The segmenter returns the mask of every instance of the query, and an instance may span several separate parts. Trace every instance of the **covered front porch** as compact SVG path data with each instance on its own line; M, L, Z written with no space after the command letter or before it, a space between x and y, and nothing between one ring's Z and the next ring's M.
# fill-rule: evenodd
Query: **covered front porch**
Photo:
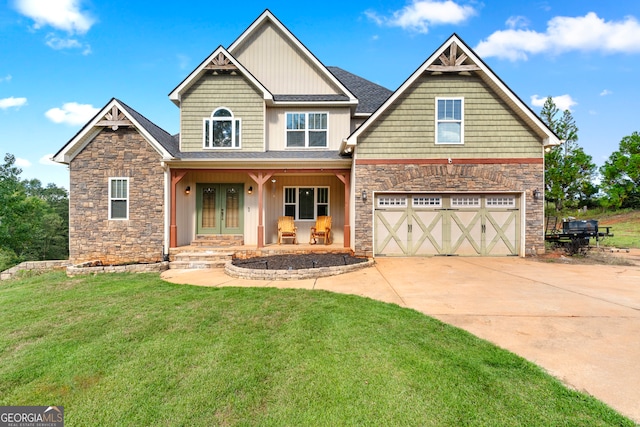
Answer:
M191 246L202 246L196 241L204 237L210 240L205 246L212 248L223 247L241 252L266 250L280 252L339 249L342 253L351 249L350 199L350 169L265 169L261 170L233 169L180 169L168 170L168 181L170 188L170 208L168 225L169 255L175 254L178 248L185 249ZM316 218L324 215L332 217L331 245L309 245L311 229L316 223ZM290 244L292 240L287 240L286 244L278 245L278 218L285 215L293 217L297 231L297 245Z

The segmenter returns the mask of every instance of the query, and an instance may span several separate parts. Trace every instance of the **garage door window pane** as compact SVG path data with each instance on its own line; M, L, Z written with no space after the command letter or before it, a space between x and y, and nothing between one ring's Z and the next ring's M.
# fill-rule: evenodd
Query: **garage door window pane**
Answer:
M460 196L456 197L451 197L451 207L468 208L480 208L480 197L476 196Z
M378 207L407 207L407 198L404 196L386 196L378 198Z
M511 196L495 196L491 197L486 197L486 205L494 207L506 207L511 208L515 207L515 197Z
M442 201L441 197L437 196L436 197L430 196L419 196L417 197L413 197L413 203L412 201L414 207L432 207L434 208L442 206Z

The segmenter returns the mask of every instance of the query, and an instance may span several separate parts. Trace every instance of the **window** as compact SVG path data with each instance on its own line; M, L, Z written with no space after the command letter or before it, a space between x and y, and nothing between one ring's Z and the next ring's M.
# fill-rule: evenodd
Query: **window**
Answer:
M284 215L293 217L297 220L313 220L320 216L329 215L329 187L284 187Z
M427 207L438 208L442 207L442 200L440 196L413 196L412 207Z
M215 110L210 117L203 120L203 147L209 149L240 148L241 144L241 120L238 118L234 118L233 113L227 108L222 107Z
M384 196L378 198L378 207L407 207L407 200L406 196Z
M493 196L486 198L486 205L494 207L501 207L514 208L516 204L515 203L515 196Z
M129 203L128 194L129 178L109 178L109 220L128 220L128 211Z
M328 133L328 113L286 113L286 147L291 148L308 148L327 147Z
M480 196L455 196L451 198L451 206L461 208L480 208Z
M464 143L464 128L463 124L464 108L463 98L436 98L436 144L460 144Z

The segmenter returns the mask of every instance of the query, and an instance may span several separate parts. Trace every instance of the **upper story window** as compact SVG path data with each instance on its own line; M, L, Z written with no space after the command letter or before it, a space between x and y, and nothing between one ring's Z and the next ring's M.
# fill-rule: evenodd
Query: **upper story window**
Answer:
M436 98L436 144L464 144L464 102L463 98Z
M231 148L236 149L241 147L241 119L235 118L231 110L224 107L215 110L210 117L203 120L203 148L224 149Z
M111 220L127 220L129 211L129 178L109 178L109 209L108 218Z
M304 112L306 113L286 113L286 148L308 148L327 147L328 135L328 113Z

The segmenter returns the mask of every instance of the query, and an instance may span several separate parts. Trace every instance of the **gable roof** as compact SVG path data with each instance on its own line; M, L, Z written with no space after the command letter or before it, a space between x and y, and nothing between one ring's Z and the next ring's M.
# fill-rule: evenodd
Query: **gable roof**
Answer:
M282 24L268 8L229 46L228 51L232 53L241 48L245 42L251 38L252 34L260 29L265 23L272 23L297 50L312 64L316 67L325 78L338 88L347 101L353 104L358 102L357 98L344 83L328 70L328 68L283 24ZM278 94L282 96L286 94Z
M343 142L342 151L348 146L357 145L358 137L421 76L426 72L475 72L502 99L509 105L524 122L530 126L543 141L543 146L559 145L560 141L553 131L489 68L475 52L454 33L451 37L436 50L371 116Z
M178 142L176 138L118 99L112 98L90 121L52 157L55 162L67 164L93 140L103 128L110 127L114 130L121 126L133 126L139 131L156 151L165 159L171 159L177 157L179 150Z
M175 88L169 93L169 97L176 105L180 106L181 95L209 70L235 70L243 75L262 93L265 100L273 100L273 95L235 58L224 48L224 47L220 46L215 50Z
M374 112L392 95L393 91L347 71L335 66L327 66L328 70L337 78L358 98L359 102L356 111L356 115L367 115Z

